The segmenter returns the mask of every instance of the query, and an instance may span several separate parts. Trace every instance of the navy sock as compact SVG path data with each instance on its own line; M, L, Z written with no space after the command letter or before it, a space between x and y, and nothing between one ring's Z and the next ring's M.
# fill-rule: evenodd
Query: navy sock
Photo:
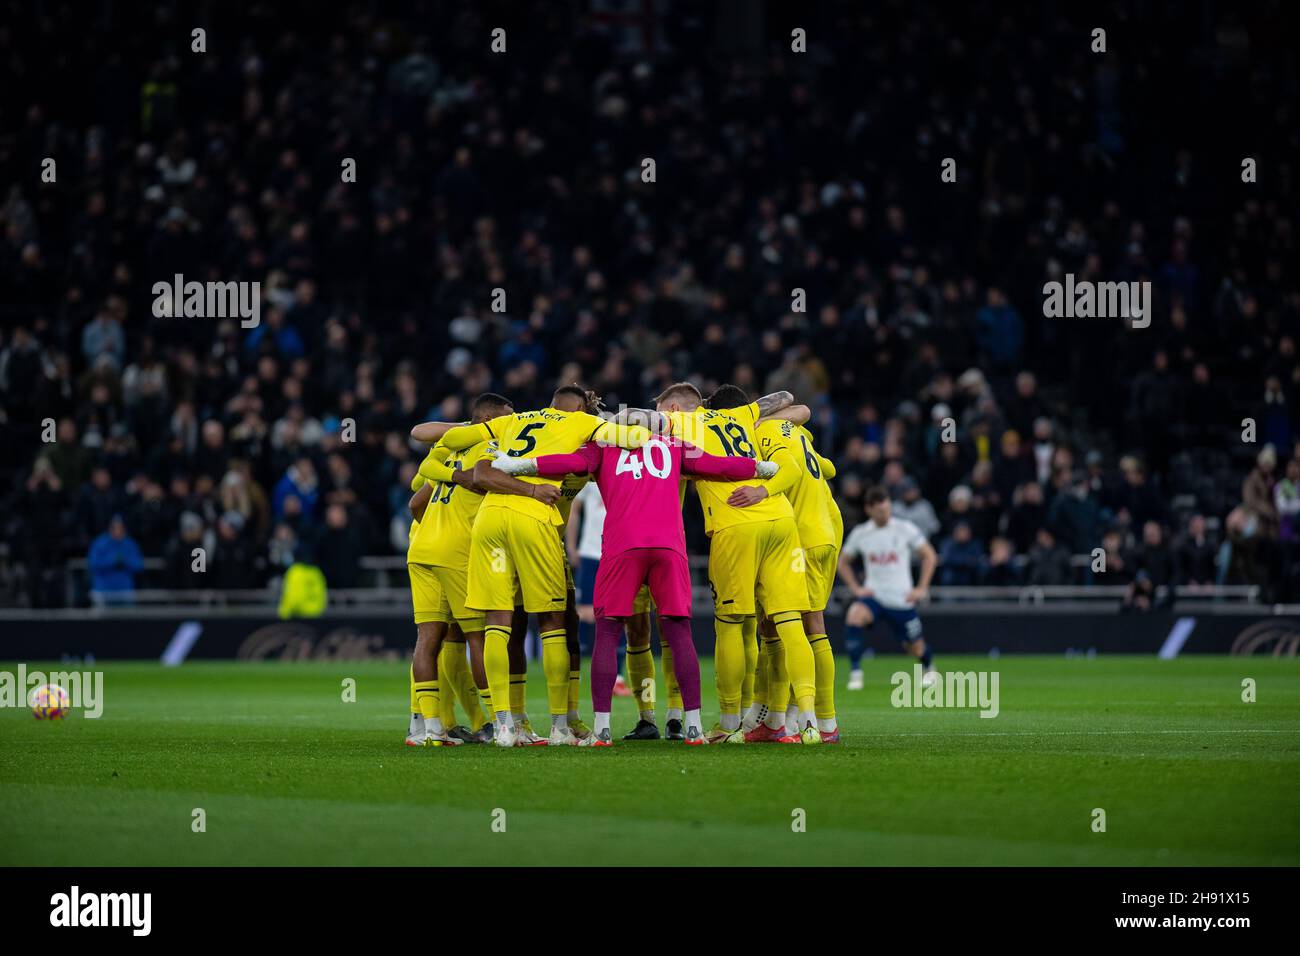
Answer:
M844 644L851 663L851 669L856 670L860 669L860 664L864 649L864 629L859 626L846 626L844 632Z
M931 667L932 657L931 651L927 644L926 650L919 659L922 665L924 670L928 670Z

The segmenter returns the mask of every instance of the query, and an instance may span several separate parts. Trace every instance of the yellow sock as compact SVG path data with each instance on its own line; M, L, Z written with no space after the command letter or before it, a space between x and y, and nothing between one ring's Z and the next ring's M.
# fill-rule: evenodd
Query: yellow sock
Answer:
M827 634L811 634L808 639L814 653L816 689L816 715L820 720L833 719L835 715L834 688L835 682L835 661L833 652Z
M772 688L770 677L774 664L774 656L779 655L780 647L780 638L763 636L760 641L758 666L755 670L752 703L762 706L769 704Z
M421 712L419 706L416 696L415 682L413 674L413 664L408 668L409 680L410 704L410 714L416 714Z
M661 652L669 710L683 711L683 704L679 686L677 682L673 657L670 645L665 641L661 641Z
M566 633L564 627L541 633L543 671L546 678L549 708L552 716L565 716L568 710L569 656Z
M790 679L787 671L785 649L780 639L772 639L767 658L767 703L770 713L783 717L790 699Z
M815 665L812 649L803 628L801 616L797 611L776 615L773 619L782 642L785 666L788 672L798 710L802 713L814 712L816 695Z
M459 701L471 727L477 728L484 722L485 716L480 707L478 690L474 682L466 652L466 643L448 641L443 644L443 652L440 656L439 669L440 680L450 690L454 690L455 699Z
M425 719L439 717L439 683L437 679L430 681L415 681L416 698L419 711Z
M570 668L569 672L568 695L568 711L572 714L577 714L579 707L581 688L581 669L574 669Z
M439 701L438 715L444 728L448 729L456 725L455 714L455 700L454 683L450 678L448 662L451 657L448 645L445 641L439 651L438 659ZM446 693L442 692L442 687L446 687Z
M526 711L527 701L527 676L525 671L520 673L510 673L509 678L509 709L512 714L521 714Z
M479 688L478 693L481 711L485 715L484 722L490 720L494 710L490 688Z
M482 709L479 691L475 683L467 661L465 661L465 667L456 674L456 693L471 728L476 728L482 725L487 719L486 712Z
M754 698L755 684L755 676L759 655L758 636L758 624L756 616L743 619L742 634L744 643L745 669L741 692L741 711L747 711Z
M513 711L512 702L514 693L513 678L509 670L509 659L508 644L511 630L507 627L488 625L484 633L484 666L489 687L492 712L496 714Z
M739 715L745 664L745 653L743 631L743 619L725 619L715 616L715 680L721 716ZM724 724L724 729L737 729Z
M655 707L656 692L654 659L649 643L639 647L627 646L626 663L630 685L639 712L653 711Z

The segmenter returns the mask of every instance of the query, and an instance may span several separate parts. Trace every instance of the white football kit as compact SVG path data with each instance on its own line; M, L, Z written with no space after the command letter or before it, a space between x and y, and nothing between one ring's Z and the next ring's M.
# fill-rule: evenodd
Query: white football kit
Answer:
M864 565L864 585L872 590L874 599L883 607L900 610L911 610L915 605L907 601L907 596L914 586L911 565L913 552L927 541L915 523L892 516L887 524L879 526L869 519L851 530L843 546L843 554L860 557Z

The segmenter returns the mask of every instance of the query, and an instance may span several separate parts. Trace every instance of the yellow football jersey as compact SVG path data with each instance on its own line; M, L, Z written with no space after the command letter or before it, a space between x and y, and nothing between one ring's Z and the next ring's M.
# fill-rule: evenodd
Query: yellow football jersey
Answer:
M570 474L563 478L561 484L561 498L556 502L565 527L570 517L573 501L584 486L591 480L589 475L576 475Z
M408 551L408 561L438 567L463 569L468 566L470 539L474 520L485 496L447 480L435 483L430 500ZM439 444L429 453L432 460L444 462L449 472L472 470L477 461L494 457L495 445L490 441L482 441L466 449L454 451Z
M410 564L414 559L410 556L415 545L415 541L417 536L420 522L413 517L408 534L408 547L407 560Z
M812 436L805 429L789 421L769 420L756 427L761 457L770 461L778 451L785 449L794 460L800 476L784 493L792 505L802 547L806 550L830 544L839 545L830 513L835 504L812 443Z
M712 455L757 458L757 443L752 429L760 414L756 402L743 407L723 410L713 410L700 407L691 412L672 412L667 415L673 435ZM762 479L749 479L739 482L712 480L694 482L705 519L706 534L711 535L727 527L748 522L767 521L792 515L791 504L782 496L770 497L753 506L740 508L727 504L727 499L736 488L764 483Z
M585 412L566 412L551 408L505 415L477 425L461 426L446 433L441 442L450 448L467 447L483 440L495 440L502 451L513 457L535 457L544 455L573 453L592 438L627 447L638 447L652 437L648 429L632 426L618 426ZM565 522L558 508L529 497L489 492L482 507L497 507L518 511L559 527ZM524 483L560 485L562 480L535 476L519 476Z

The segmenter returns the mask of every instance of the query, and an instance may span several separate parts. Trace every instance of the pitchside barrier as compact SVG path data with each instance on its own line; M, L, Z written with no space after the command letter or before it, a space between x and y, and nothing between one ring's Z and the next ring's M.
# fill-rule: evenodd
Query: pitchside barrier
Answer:
M408 610L395 606L340 606L315 619L279 620L267 606L200 606L121 607L41 611L0 610L0 660L155 659L172 666L187 660L305 661L314 660L407 660L416 634ZM1146 613L1122 612L1113 607L1081 606L1076 602L1015 605L972 601L936 603L922 609L925 635L939 654L1136 654L1166 657L1198 653L1295 656L1300 646L1300 611L1295 606L1271 608L1245 604L1190 602L1187 607ZM694 634L701 653L712 654L714 638L711 616L697 613ZM897 652L888 630L880 625L867 631L868 644L877 652ZM833 642L840 649L843 613L826 616ZM697 609L708 607L707 600L696 602Z

